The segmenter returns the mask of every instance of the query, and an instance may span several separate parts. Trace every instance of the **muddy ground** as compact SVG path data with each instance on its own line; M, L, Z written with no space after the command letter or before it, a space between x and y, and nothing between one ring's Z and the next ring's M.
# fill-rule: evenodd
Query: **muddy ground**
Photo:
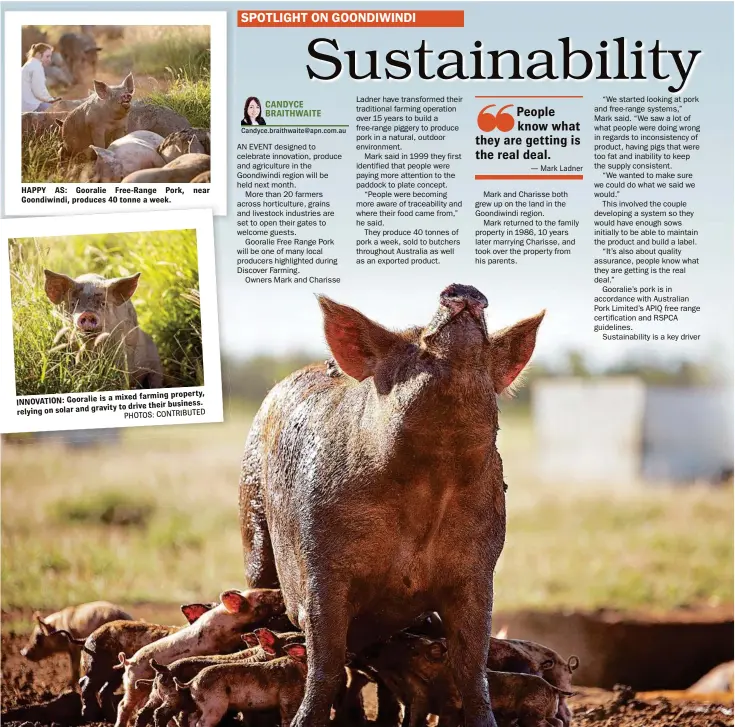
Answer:
M733 725L733 709L732 694L713 695L713 701L696 701L683 693L651 694L636 695L630 690L609 691L581 688L578 695L569 700L574 713L573 724L577 727L727 727ZM29 727L36 725L52 724L56 727L69 727L80 724L78 696L70 694L59 697L67 688L69 673L68 659L60 655L36 664L29 663L19 653L26 640L25 636L8 630L2 636L2 722L4 727ZM374 715L375 706L372 693L366 693L366 706L369 718ZM51 705L30 711L23 708L52 700ZM93 723L93 727L110 727L105 723Z

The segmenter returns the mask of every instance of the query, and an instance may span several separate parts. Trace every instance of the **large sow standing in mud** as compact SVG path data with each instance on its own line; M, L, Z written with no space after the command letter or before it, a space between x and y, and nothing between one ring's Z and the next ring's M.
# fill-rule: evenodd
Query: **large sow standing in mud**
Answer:
M484 316L487 298L473 287L454 284L442 291L438 310L429 325L392 333L355 310L320 297L326 339L338 366L310 366L295 373L271 390L254 420L246 445L240 488L240 518L249 587L281 587L289 618L306 632L308 672L305 696L293 724L299 727L325 727L342 677L346 651L359 652L364 646L410 625L422 612L437 611L445 623L449 658L464 705L466 726L495 727L485 672L491 627L494 569L504 544L506 521L502 463L495 444L498 427L497 395L511 385L532 356L541 314L489 335Z

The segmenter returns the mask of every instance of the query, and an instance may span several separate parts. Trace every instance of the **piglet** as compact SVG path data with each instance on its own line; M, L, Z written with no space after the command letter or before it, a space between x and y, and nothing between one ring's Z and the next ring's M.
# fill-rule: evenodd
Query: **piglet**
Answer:
M20 653L30 661L36 662L58 653L68 653L71 669L70 688L76 689L79 678L82 649L80 644L69 640L58 632L62 630L67 632L75 639L83 640L104 624L116 620L132 620L132 616L118 606L105 601L97 601L74 606L69 606L44 618L37 611L34 615L36 623L27 643Z
M211 666L205 669L189 683L174 680L179 690L189 692L197 713L201 715L197 723L198 727L216 727L229 710L240 710L246 713L276 710L280 711L281 727L289 727L302 701L307 670L305 645L300 644L290 644L283 647L288 656L270 661L250 664L239 663Z
M148 727L152 719L157 727L165 727L168 722L180 712L190 712L195 709L188 692L177 690L174 678L182 682L190 681L204 669L210 666L232 663L260 663L285 656L285 646L294 643L303 643L305 638L302 632L275 633L268 628L261 628L252 633L242 634L242 639L247 648L228 654L187 657L176 661L167 666L151 659L150 665L156 673L155 680L140 680L136 686L142 688L150 686L151 692L147 702L137 715L134 727Z
M103 713L110 721L114 721L115 709L111 696L122 685L123 673L119 665L119 654L123 653L129 657L145 646L181 630L182 626L152 624L144 621L118 620L104 624L91 633L86 639L76 639L68 631L58 631L59 636L67 639L68 643L81 651L81 665L84 675L80 681L82 696L82 716L89 721L98 720ZM203 615L217 604L196 604L181 605L181 610L190 625Z
M283 613L285 609L280 589L251 589L244 591L232 590L223 592L220 597L221 602L194 623L178 632L142 648L128 659L125 653L119 654L120 664L125 667L124 684L125 694L119 705L115 727L127 727L132 717L149 697L151 685L147 682L156 676L150 662L154 658L158 663L166 665L184 657L233 652L242 646L241 634L253 626Z

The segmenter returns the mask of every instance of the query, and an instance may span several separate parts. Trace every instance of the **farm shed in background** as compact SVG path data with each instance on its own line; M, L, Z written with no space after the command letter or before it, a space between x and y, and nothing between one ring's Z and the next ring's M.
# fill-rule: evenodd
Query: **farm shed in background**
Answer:
M690 482L696 480L719 481L733 472L733 392L727 388L707 387L668 387L650 386L633 377L607 377L603 378L553 378L537 380L532 387L532 413L537 446L538 477L548 481L622 484L644 480L649 481Z

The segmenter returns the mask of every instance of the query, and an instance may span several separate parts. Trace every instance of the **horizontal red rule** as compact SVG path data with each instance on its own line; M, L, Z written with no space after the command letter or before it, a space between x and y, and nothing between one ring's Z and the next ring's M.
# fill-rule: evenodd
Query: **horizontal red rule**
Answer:
M374 10L238 10L238 27L464 27L464 10L392 10L388 11Z

